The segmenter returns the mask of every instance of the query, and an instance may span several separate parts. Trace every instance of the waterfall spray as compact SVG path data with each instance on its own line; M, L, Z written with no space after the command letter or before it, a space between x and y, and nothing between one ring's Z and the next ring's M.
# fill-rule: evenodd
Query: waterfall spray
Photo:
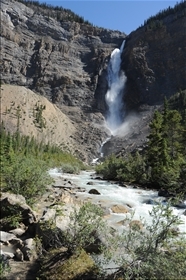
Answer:
M123 41L123 42L120 49L117 48L113 50L108 67L108 86L109 88L106 94L105 99L108 106L108 114L106 118L106 121L107 125L111 132L113 134L122 123L122 115L123 101L122 103L124 84L125 86L126 77L123 71L120 70L121 62L121 54L123 50L125 41Z

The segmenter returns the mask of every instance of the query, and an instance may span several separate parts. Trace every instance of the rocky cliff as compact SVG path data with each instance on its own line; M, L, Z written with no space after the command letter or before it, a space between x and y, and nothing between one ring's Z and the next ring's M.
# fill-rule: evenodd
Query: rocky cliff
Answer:
M106 144L104 148L105 156L113 152L123 154L127 150L132 150L137 147L141 147L145 143L148 132L148 125L154 110L163 104L164 97L169 98L177 92L186 89L186 1L178 3L174 8L169 8L152 17L146 21L144 25L134 31L126 37L125 47L122 54L122 62L121 69L124 71L127 78L123 94L126 113L130 115L131 111L136 114L126 120L126 130L124 126L124 133L121 132L117 137L112 137ZM105 73L104 70L99 80L104 80ZM106 108L106 104L101 103L102 109ZM107 91L105 88L102 92Z
M89 162L99 155L99 150L101 143L105 138L106 134L100 126L104 120L102 116L95 107L94 93L97 85L98 77L108 58L112 50L121 44L126 35L118 31L106 30L102 28L98 28L86 23L80 23L73 21L59 21L45 14L40 7L28 7L22 3L12 0L1 0L1 80L2 84L8 84L26 87L43 96L60 108L63 113L70 117L76 128L77 133L74 137L77 141L77 145L82 147L81 159ZM18 87L14 90L14 98L18 97L17 91ZM11 104L4 104L2 105L9 108ZM51 137L48 134L48 141Z
M123 150L125 146L135 146L144 142L151 114L156 106L161 105L165 95L169 97L179 90L186 88L186 15L185 2L181 3L181 8L161 15L161 19L154 19L127 36L123 33L96 27L84 22L58 20L40 7L33 6L29 7L15 0L1 0L1 83L23 86L45 97L70 118L77 132L75 138L83 151L82 159L89 162L99 155L99 148L102 142L107 136L107 132L104 128L104 115L107 109L105 102L105 95L108 88L107 77L107 67L112 49L120 47L124 39L126 39L125 47L122 54L122 68L125 73L127 80L124 90L124 105L128 112L133 111L140 113L140 118L136 118L132 126L129 121L130 133L126 138L126 133L120 135L120 139L114 137L110 145L114 144L112 149L108 149L108 153ZM144 137L138 137L141 132ZM17 93L15 89L15 99Z
M155 105L162 104L165 95L168 98L180 90L184 90L186 87L186 2L181 2L173 8L170 8L165 11L160 12L157 16L152 17L146 22L144 26L139 28L128 36L126 40L125 49L122 56L122 68L125 72L127 79L125 98L129 108L137 108L142 104Z
M60 22L50 17L45 16L39 13L19 2L8 0L3 0L1 4L1 18L2 24L1 29L2 63L2 82L25 86L45 96L52 102L61 105L84 107L91 108L97 78L103 62L109 55L114 48L119 46L125 37L125 34L94 27L88 24L73 22Z

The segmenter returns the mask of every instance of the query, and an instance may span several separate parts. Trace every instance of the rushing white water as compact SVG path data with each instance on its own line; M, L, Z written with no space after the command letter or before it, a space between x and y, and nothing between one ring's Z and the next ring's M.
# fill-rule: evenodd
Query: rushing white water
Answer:
M109 141L111 137L109 137L104 141L102 143L100 149L100 157L103 157L104 156L103 151L103 146Z
M153 205L164 200L164 198L158 196L157 191L150 190L136 189L129 186L127 187L122 187L115 183L97 179L93 179L94 172L87 172L85 171L78 175L58 173L57 169L50 170L50 175L54 177L60 177L66 178L71 181L75 183L75 185L85 189L85 192L80 192L76 195L84 201L89 200L106 208L109 209L110 213L106 219L109 225L118 230L121 231L125 228L119 222L128 217L130 217L131 213L135 212L133 219L138 219L143 218L147 223L151 223L151 218L148 212L152 210ZM186 232L186 217L184 214L185 209L173 208L173 212L181 218L184 223L179 226L180 232ZM124 213L117 214L112 212L110 208L114 205L124 205L128 209L128 213L124 214ZM100 195L89 194L89 189L97 189L100 193ZM186 204L186 200L184 203Z
M117 184L99 179L93 179L93 175L95 175L95 172L90 172L84 171L77 175L60 173L57 168L49 171L50 175L55 178L65 178L72 182L71 186L75 185L77 190L77 186L84 189L85 191L76 192L76 196L84 202L89 201L98 205L100 205L106 210L104 218L106 222L110 225L112 229L117 231L118 233L127 232L127 227L124 222L127 218L135 220L140 220L142 219L148 224L152 223L152 219L149 214L152 209L153 205L165 199L158 197L158 192L151 190L146 190L136 189L129 186L127 187L122 187ZM108 264L103 263L103 269L109 268L109 270L105 272L109 274L117 270L118 265L114 261L116 257L124 256L124 249L121 247L114 251L114 255ZM183 233L186 233L186 216L184 216L184 209L173 208L173 213L179 217L183 222L183 224L179 226L179 230ZM124 206L128 209L128 213L113 213L112 208L115 205L120 205ZM99 191L100 195L89 194L90 189L95 189ZM97 260L101 261L105 260L104 259L103 255L97 256ZM125 255L126 259L129 256ZM131 214L134 212L134 216ZM186 206L186 200L185 203Z
M123 41L123 42L120 49L117 48L113 50L108 67L108 87L109 87L105 97L106 102L108 106L108 113L106 119L107 125L113 135L114 135L114 133L117 129L122 123L123 119L122 111L123 107L123 101L122 103L123 95L123 91L126 79L124 72L120 70L121 62L121 56L124 46L125 41Z

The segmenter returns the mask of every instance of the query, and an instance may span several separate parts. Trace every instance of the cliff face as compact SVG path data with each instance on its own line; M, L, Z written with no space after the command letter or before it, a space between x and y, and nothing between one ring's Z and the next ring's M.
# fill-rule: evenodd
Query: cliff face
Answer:
M12 100L17 97L20 90L19 86L23 86L46 98L53 103L65 114L70 118L75 128L74 132L71 136L74 140L74 146L78 156L84 161L89 163L95 158L99 156L99 151L101 143L106 137L106 133L102 126L104 119L96 108L95 104L94 93L97 86L98 76L107 63L108 58L113 49L119 47L126 35L123 33L94 27L88 24L82 23L65 21L60 22L49 16L41 13L41 7L32 9L19 2L12 0L1 0L1 80L2 84L16 85L15 89L11 89L13 95ZM14 131L11 127L12 120L8 118L10 125L5 125L8 130ZM1 106L9 108L12 104L6 103ZM51 135L45 135L45 140L50 141ZM57 138L56 145L59 142L58 135L53 135L53 139ZM26 133L23 128L21 133ZM63 134L63 129L59 132ZM61 137L62 143L63 135Z
M117 151L117 153L130 145L130 149L143 143L148 132L148 124L154 109L157 105L161 105L165 96L169 97L181 89L186 89L186 7L162 18L159 24L148 24L138 29L127 36L123 33L94 27L89 24L72 21L59 21L41 12L41 8L30 8L19 2L12 0L1 0L1 77L2 83L26 87L43 96L56 105L65 114L69 117L77 132L72 136L77 142L77 147L83 147L82 159L89 162L94 158L99 156L99 149L101 144L107 137L107 132L104 128L104 119L101 115L106 113L105 95L108 89L107 76L107 67L111 52L116 48L120 48L122 41L126 39L125 47L122 54L122 69L125 73L127 80L124 90L124 104L128 112L133 111L140 112L139 118L135 116L134 122L129 121L130 133L120 133L119 138L113 137L105 147L105 154ZM15 99L18 87L14 92Z
M137 148L143 148L149 131L149 126L154 110L163 104L164 97L168 98L180 90L186 89L186 2L181 2L176 8L167 10L167 11L151 18L146 24L130 34L126 37L125 46L122 55L122 62L121 69L124 71L127 78L123 93L124 109L127 117L123 126L116 136L112 137L103 147L102 152L106 155L113 153L122 155ZM96 97L102 93L106 92L107 86L105 82L106 71L104 69L100 77L96 93ZM102 96L99 106L102 111L106 111L106 105ZM130 114L132 110L133 115Z
M184 2L179 10L173 12L161 18L161 20L155 19L148 24L131 33L126 40L125 49L122 56L122 69L124 70L127 77L127 82L125 90L125 99L129 108L137 108L142 104L150 104L148 105L162 104L165 95L168 98L181 89L182 90L186 88L186 2Z
M59 22L52 18L42 15L27 7L21 3L9 0L2 0L1 7L1 18L2 24L1 29L2 65L2 82L12 84L23 85L41 94L46 97L51 101L59 105L77 106L83 108L83 106L90 107L92 103L96 86L96 81L105 58L109 56L110 52L123 41L125 34L94 27L90 25L76 22Z

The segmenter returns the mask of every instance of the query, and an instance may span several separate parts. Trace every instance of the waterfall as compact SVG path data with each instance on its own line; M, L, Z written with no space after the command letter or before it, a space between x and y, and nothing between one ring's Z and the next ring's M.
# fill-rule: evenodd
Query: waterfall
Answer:
M123 115L122 111L123 107L123 101L122 103L123 96L123 92L126 79L124 72L120 70L121 62L121 54L123 50L125 41L124 40L119 50L118 48L117 48L113 50L108 67L108 87L109 87L105 97L106 102L108 106L108 113L106 118L106 122L108 127L113 135L114 135L117 129L122 123Z
M102 158L104 155L103 151L103 147L111 138L112 137L108 137L105 141L102 142L100 149L100 157Z

